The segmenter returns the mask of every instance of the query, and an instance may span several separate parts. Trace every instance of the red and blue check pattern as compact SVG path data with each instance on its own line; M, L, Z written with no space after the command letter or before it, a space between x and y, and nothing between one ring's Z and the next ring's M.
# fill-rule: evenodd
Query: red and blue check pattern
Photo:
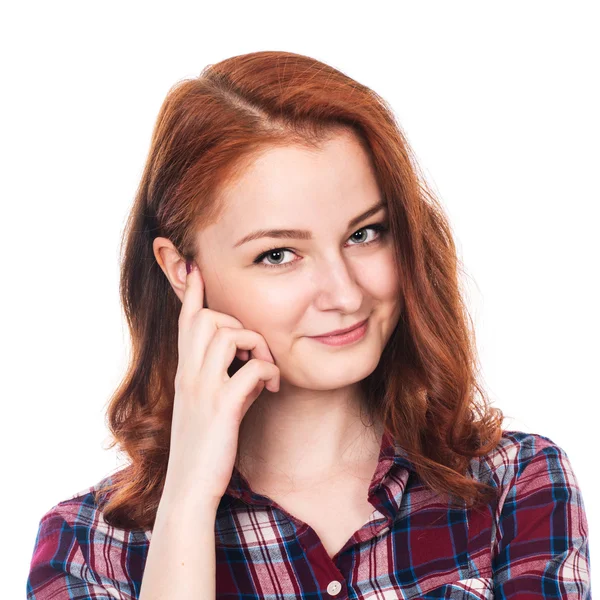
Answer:
M499 488L499 499L478 510L451 506L449 502L427 489L420 481L413 466L388 433L383 436L378 465L368 493L375 512L334 557L330 558L315 531L265 496L253 492L236 468L215 520L218 600L361 599L510 599L514 600L565 599L591 599L588 527L581 490L566 453L549 438L536 434L504 429L501 442L490 454L470 461L468 475ZM122 530L108 526L94 503L92 493L104 480L51 508L40 521L27 582L28 600L133 600L139 597L145 562L151 538L151 530Z

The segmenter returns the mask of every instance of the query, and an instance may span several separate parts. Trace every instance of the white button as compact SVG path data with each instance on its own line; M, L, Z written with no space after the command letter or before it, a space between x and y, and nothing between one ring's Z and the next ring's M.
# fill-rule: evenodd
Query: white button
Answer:
M327 587L327 592L332 596L333 596L337 595L340 591L342 586L339 582L334 580L335 581L331 581Z

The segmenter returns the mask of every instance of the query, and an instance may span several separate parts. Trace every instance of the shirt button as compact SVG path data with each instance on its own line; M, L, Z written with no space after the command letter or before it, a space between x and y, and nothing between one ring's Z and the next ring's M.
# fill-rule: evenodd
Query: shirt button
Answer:
M329 595L333 596L337 595L340 591L342 586L339 582L334 580L335 581L331 581L327 587L327 591Z

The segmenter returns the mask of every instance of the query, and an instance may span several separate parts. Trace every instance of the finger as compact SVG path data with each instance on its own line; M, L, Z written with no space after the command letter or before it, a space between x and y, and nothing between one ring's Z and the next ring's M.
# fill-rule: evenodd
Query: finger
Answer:
M206 351L202 369L206 373L219 377L219 381L227 381L229 377L227 370L234 358L238 349L248 350L251 355L257 359L268 362L275 363L264 337L253 330L223 327L216 332Z
M189 322L194 314L200 311L204 306L204 283L199 270L194 260L190 261L186 261L186 274L185 287L180 314L180 321ZM187 272L191 266L191 270L188 274Z
M206 352L213 338L220 328L243 329L241 322L229 315L208 309L204 309L200 312L195 314L188 320L180 318L178 337L179 362L178 369L184 379L192 380L196 378L204 364Z
M264 382L265 387L271 392L275 392L279 391L280 383L280 372L278 367L271 363L265 362L260 360L252 359L235 373L225 385L226 388L234 398L246 398L241 408L241 416L243 417L250 406L258 396L262 390L261 386L257 387L257 382Z
M249 358L249 351L247 350L240 349L238 348L236 352L236 357L243 361L247 361Z
M260 360L252 359L235 373L225 385L225 388L235 397L244 397L252 393L254 389L262 382L269 391L275 392L279 391L280 383L280 371L277 366Z
M186 263L186 272L188 266L191 267L190 272L186 274L186 285L178 322L178 347L180 362L189 362L197 372L202 364L206 348L218 328L224 326L235 328L243 328L243 324L232 316L205 308L205 289L204 282L197 264L193 260Z

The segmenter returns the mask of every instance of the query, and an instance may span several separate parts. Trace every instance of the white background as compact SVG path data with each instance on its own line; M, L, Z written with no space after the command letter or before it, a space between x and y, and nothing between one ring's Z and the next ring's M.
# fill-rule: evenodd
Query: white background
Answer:
M470 307L475 321L484 383L493 401L508 415L507 426L548 436L567 452L582 488L589 523L592 567L600 529L597 479L599 326L598 263L600 128L598 109L599 19L593 2L382 2L224 3L219 10L200 3L72 2L18 2L2 9L0 38L2 61L1 123L3 276L2 305L2 439L4 454L2 505L3 527L3 598L22 598L39 520L54 504L93 484L121 464L115 450L104 450L109 438L104 421L105 405L124 371L129 343L118 297L118 252L121 233L145 161L155 117L170 87L179 79L196 76L205 65L239 54L260 50L287 50L308 55L328 63L377 91L390 102L428 179L448 212L468 278Z

